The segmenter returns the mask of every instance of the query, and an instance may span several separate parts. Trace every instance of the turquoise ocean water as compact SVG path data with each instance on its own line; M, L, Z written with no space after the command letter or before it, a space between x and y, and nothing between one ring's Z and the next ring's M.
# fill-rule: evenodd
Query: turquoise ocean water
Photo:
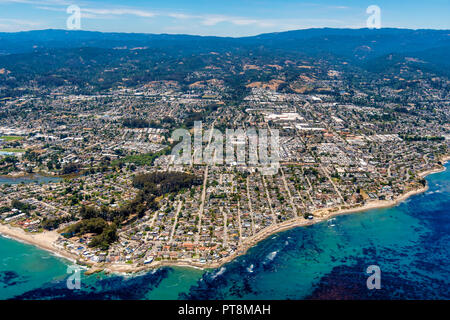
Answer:
M272 236L252 248L244 255L218 269L206 271L187 268L163 268L133 276L99 274L81 277L81 290L69 290L66 285L68 261L54 256L31 246L0 237L0 299L450 299L450 172L448 163L446 171L428 176L429 190L423 194L415 195L394 208L381 209L337 217L333 220L306 227L289 230ZM381 290L368 290L366 284L367 277L366 268L371 265L378 265L381 270Z

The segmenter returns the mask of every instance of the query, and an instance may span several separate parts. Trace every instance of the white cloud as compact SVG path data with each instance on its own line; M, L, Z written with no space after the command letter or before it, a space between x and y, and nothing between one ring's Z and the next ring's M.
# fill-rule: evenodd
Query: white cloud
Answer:
M22 4L41 5L56 5L60 6L63 5L67 6L74 3L70 2L72 1L62 0L0 0L0 3L11 3Z
M116 8L110 9L90 8L80 7L82 18L95 19L106 18L114 16L126 15L130 15L147 18L151 18L157 15L157 14L149 11L133 9L129 8ZM63 8L59 7L39 6L35 8L43 10L61 12L66 12L66 7Z
M172 19L176 20L169 25L162 21L161 29L166 30L179 30L183 32L196 30L196 33L205 34L222 33L217 24L229 24L221 28L225 33L228 28L236 31L231 31L234 35L254 34L260 32L273 32L316 27L327 25L331 27L342 27L356 21L349 21L345 22L334 19L284 18L266 18L213 14L192 14L181 11L161 11L142 9L138 7L114 6L115 5L101 7L100 4L89 0L76 0L75 3L80 6L82 19L116 19L120 16L126 17L128 21L134 17L144 19L152 19L156 18L167 19ZM28 4L37 9L59 12L63 15L67 15L66 10L69 4L74 3L70 0L0 0L0 4L5 3L23 3ZM350 8L345 6L323 6L324 9L332 9L337 10ZM10 23L28 30L33 28L31 24ZM43 26L35 25L35 29ZM2 25L1 29L6 29Z
M167 16L178 19L188 19L195 18L195 16L179 13L171 13L167 14Z
M12 23L17 24L29 26L36 26L40 25L40 23L35 21L26 20L16 19L4 18L0 18L0 22L8 23Z
M161 12L151 11L129 7L113 7L107 8L89 7L80 5L82 18L89 19L102 19L128 15L143 18L166 17L172 18L178 20L194 20L201 25L211 27L221 23L227 23L238 26L252 26L261 28L280 27L287 24L287 20L248 18L250 17L233 16L209 14L189 14L177 12ZM61 6L69 4L66 0L39 0L35 1L27 0L6 0L2 2L16 2L38 4L47 4L47 6L42 5L37 7L38 9L53 11L65 12L66 8Z
M256 25L260 27L269 27L274 26L274 23L271 21L265 20L245 19L240 18L236 19L231 19L230 22L236 25Z
M226 21L227 19L223 17L218 17L219 16L215 17L206 17L200 18L204 20L201 23L206 26L212 26L222 22Z
M133 9L124 9L120 8L114 9L99 9L81 8L82 12L100 15L132 15L140 17L150 18L155 16L158 14L149 11Z
M350 7L346 6L328 6L328 8L333 9L350 9Z
M0 30L3 32L15 32L29 30L33 30L37 28L42 27L42 25L40 22L27 20L18 19L0 18Z
M225 22L240 26L246 26L253 25L261 27L267 27L274 26L274 22L271 20L259 19L255 19L243 17L226 16L216 15L206 15L202 16L196 16L196 18L201 20L201 24L208 26L213 26L219 23Z

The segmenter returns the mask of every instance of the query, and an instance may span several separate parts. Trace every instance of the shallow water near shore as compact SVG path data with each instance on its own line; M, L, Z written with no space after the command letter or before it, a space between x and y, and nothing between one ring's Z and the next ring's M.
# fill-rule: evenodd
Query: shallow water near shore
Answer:
M306 227L300 227L276 234L260 242L246 253L220 268L208 271L186 268L166 267L132 276L96 274L81 277L81 290L69 290L66 285L68 261L31 246L0 237L0 299L226 299L450 299L450 172L448 163L445 171L428 176L429 190L424 193L413 196L395 207L339 216L331 220ZM378 265L381 270L381 290L368 290L366 284L367 277L366 268L371 265Z
M53 183L61 181L62 179L57 177L43 176L38 174L34 174L32 175L19 177L15 177L1 176L0 174L0 184L17 184L26 183L24 184L31 183L39 183L37 184Z

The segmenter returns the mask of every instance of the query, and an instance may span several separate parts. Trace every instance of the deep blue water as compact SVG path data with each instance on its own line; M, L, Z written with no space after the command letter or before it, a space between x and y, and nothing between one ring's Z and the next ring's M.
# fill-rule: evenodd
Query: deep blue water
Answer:
M426 177L430 187L427 192L412 197L394 208L375 210L338 217L334 220L306 227L294 229L277 234L261 242L242 256L216 270L208 271L180 268L164 268L134 276L107 275L101 274L81 277L81 290L68 290L66 284L68 262L33 247L0 237L0 298L31 299L234 299L450 299L450 171L447 164L447 171ZM367 290L366 281L369 276L365 271L369 265L378 265L381 270L381 289Z

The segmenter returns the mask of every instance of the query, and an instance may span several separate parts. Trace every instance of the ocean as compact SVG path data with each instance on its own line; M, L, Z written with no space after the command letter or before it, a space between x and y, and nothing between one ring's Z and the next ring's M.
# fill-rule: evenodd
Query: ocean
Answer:
M413 196L395 207L345 215L307 227L300 227L276 234L260 242L246 253L220 268L206 271L190 268L166 267L135 275L107 275L102 273L86 276L81 274L80 289L67 289L68 269L70 262L29 245L0 237L0 299L450 299L450 171L447 163L446 171L428 176L429 191ZM372 275L366 272L369 266L378 266L380 271L380 289L367 289L367 278Z

